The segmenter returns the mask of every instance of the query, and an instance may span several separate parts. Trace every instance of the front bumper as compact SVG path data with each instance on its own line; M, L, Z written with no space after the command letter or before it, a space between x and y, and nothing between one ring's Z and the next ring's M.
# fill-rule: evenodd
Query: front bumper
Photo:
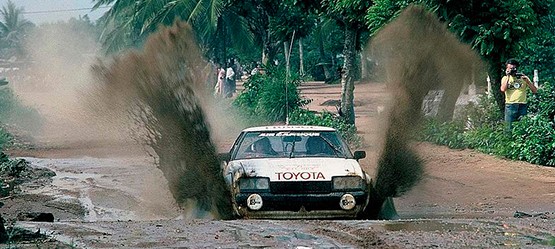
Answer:
M366 205L368 198L368 193L364 191L350 191L348 192L334 192L323 194L279 194L267 192L255 193L262 197L263 204L261 210L250 210L247 206L247 199L252 193L240 193L235 196L235 209L238 215L245 218L274 218L276 219L285 218L289 219L294 218L298 218L302 219L309 218L319 219L324 218L356 218L358 214L362 211ZM340 199L345 194L351 194L355 198L356 204L354 208L350 210L343 210L340 206Z

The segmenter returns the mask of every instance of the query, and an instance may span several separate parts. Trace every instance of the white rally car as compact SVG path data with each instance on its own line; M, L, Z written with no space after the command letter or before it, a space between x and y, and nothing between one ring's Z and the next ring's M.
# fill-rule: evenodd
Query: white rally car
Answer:
M248 218L357 218L365 208L369 200L368 187L371 183L371 179L359 166L358 160L366 156L365 151L357 151L353 154L336 130L332 128L316 126L286 126L269 126L249 128L242 131L236 140L225 161L224 176L230 188L234 210L239 217Z

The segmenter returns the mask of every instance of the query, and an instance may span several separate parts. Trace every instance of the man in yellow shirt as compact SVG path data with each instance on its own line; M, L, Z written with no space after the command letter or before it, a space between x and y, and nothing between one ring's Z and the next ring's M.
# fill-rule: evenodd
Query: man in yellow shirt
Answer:
M527 115L527 101L526 96L528 87L533 93L537 93L537 88L531 82L528 76L522 73L518 72L517 67L519 66L519 62L514 59L509 59L506 63L506 69L505 71L506 75L502 78L500 90L505 94L505 120L508 125L508 130L511 131L511 123L518 120L521 116Z

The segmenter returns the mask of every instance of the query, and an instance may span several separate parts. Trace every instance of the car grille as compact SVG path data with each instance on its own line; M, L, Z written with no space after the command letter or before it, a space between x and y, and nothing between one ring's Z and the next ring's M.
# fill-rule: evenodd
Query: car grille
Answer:
M332 188L331 181L305 181L301 182L270 182L270 188L271 192L275 194L305 194L326 193L330 193Z

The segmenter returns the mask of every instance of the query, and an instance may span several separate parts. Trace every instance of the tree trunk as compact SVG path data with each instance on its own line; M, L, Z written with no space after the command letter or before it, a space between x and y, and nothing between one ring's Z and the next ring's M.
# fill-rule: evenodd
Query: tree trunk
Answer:
M224 21L222 17L219 17L218 20L216 41L215 60L215 61L223 67L225 67L227 58L226 57L226 45L227 47L226 40L227 36L226 35L226 30Z
M502 53L500 54L492 54L486 57L484 57L488 64L488 72L490 79L492 89L492 93L500 111L504 114L505 98L504 94L500 90L501 80L502 76L502 72L504 72L503 63L508 58Z
M488 71L489 71L490 75L490 79L492 87L492 92L495 99L497 103L498 107L502 114L503 112L504 114L504 110L505 100L504 93L502 93L500 89L502 75L499 72L499 67L492 65Z
M354 75L356 70L355 65L356 46L355 46L357 31L349 28L346 28L345 33L345 40L343 54L344 52L344 63L342 76L341 81L342 86L341 99L341 104L340 113L343 118L350 124L355 124L354 101Z
M302 76L304 76L305 72L304 71L304 61L303 56L304 58L303 52L303 48L302 39L299 39L298 44L299 42L299 74Z
M288 42L286 41L283 42L284 47L284 51L286 63L286 75L289 76L290 76L290 58L289 47L290 47Z
M2 216L0 214L0 243L5 243L8 239L8 235L5 228Z
M329 68L330 67L325 64L327 63L326 58L327 58L325 53L323 39L322 40L321 30L319 27L317 32L319 37L317 40L318 40L318 50L321 62L320 64L321 64L324 74L325 79L326 81L330 79L332 76L330 73Z
M272 63L279 48L279 43L276 43L272 42L272 37L270 33L271 32L265 32L267 33L263 42L264 46L263 45L262 64L266 66L267 66L268 62Z
M368 76L367 63L365 55L361 52L360 54L359 52L360 58L360 68L361 76L360 74L361 79L365 79L369 78Z

